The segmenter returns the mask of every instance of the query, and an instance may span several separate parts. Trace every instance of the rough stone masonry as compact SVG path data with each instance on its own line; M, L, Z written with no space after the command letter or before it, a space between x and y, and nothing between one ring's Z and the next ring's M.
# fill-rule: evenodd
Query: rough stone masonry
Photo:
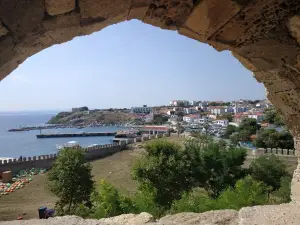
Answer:
M268 98L284 116L285 120L295 139L296 151L300 152L300 50L299 46L300 36L300 0L149 0L0 0L0 79L2 79L15 69L29 57L50 46L68 41L77 36L87 35L113 24L132 19L138 19L144 22L164 29L175 30L180 34L201 42L207 43L219 51L230 50L237 59L247 68L252 71L256 79L265 85ZM295 171L292 186L292 198L295 203L300 202L300 168Z

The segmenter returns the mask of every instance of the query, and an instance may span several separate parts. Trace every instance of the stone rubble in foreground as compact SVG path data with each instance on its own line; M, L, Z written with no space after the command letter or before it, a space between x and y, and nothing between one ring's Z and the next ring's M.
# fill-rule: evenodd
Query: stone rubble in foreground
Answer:
M300 205L289 203L291 204L257 206L253 207L247 207L243 208L239 211L231 210L227 210L211 211L203 213L181 213L174 215L168 215L156 221L149 213L119 215L115 217L97 220L87 219L83 219L79 217L73 216L58 217L46 220L42 220L36 219L20 221L9 221L0 223L2 225L77 225L293 225L300 224Z

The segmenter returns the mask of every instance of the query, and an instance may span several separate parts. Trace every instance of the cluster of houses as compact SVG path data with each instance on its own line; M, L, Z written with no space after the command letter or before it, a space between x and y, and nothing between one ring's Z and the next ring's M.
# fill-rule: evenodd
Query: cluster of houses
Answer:
M272 107L271 103L267 100L258 100L254 101L248 100L241 100L229 102L217 101L210 102L208 101L198 101L176 100L172 100L168 106L151 108L145 105L142 107L132 107L131 112L134 116L142 118L146 122L151 123L154 117L154 115L159 114L168 118L168 122L171 127L181 124L186 128L196 129L200 128L201 129L209 127L210 132L220 134L224 131L229 124L238 126L244 118L250 118L255 119L260 124L265 118L264 112L266 108ZM231 118L229 122L229 117Z

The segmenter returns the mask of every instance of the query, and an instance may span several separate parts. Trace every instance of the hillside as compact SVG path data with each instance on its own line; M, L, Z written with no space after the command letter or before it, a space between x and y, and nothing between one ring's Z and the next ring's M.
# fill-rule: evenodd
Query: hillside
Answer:
M48 124L55 124L76 125L86 125L99 123L104 124L108 124L125 123L130 121L132 116L128 113L119 111L113 111L93 110L89 110L91 111L87 111L65 112L61 112L51 118L48 122Z

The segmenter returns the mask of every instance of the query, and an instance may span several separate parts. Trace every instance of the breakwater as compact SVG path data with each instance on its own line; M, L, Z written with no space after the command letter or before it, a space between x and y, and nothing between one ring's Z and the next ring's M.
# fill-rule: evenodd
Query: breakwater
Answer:
M66 133L48 134L39 134L35 136L38 138L58 138L75 137L85 137L102 136L115 136L116 134L116 132L83 132L81 133Z

